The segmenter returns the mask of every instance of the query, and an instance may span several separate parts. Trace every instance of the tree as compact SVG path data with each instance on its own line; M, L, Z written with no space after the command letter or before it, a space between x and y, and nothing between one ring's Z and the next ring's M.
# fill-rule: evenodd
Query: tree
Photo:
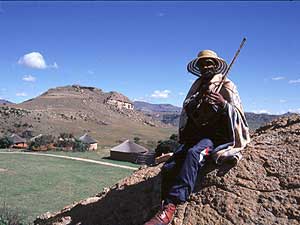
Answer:
M134 137L134 142L138 144L139 142L140 144L140 139L141 141L140 137Z
M178 141L178 134L172 134L169 139L171 140Z
M32 141L30 142L29 149L32 149L36 148L45 147L49 148L51 144L55 143L54 142L54 138L55 139L52 135L43 135L41 136L36 138Z
M0 148L9 148L13 143L9 137L4 137L0 138Z
M155 150L155 153L156 157L161 156L159 155L165 154L170 152L174 152L174 151L179 145L179 143L178 142L171 139L163 141L161 141L157 146Z
M84 152L89 150L89 145L85 143L78 139L75 139L73 147L73 151L75 151Z
M71 133L60 133L59 138L66 139L70 138L74 138L74 135Z

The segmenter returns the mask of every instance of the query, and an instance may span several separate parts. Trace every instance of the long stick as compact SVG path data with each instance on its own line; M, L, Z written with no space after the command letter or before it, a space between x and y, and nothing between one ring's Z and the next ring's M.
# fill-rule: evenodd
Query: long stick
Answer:
M239 48L236 53L229 66L225 73L219 86L216 92L219 92L220 91L225 80L231 68L238 56L243 46L246 41L246 38L244 37L239 47Z

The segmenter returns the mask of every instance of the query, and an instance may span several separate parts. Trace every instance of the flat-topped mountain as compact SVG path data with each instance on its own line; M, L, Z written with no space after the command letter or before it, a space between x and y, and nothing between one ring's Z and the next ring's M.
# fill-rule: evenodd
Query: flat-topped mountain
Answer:
M88 87L76 85L62 87L52 88L37 97L15 105L0 107L0 134L16 133L21 134L26 131L30 131L35 135L42 133L56 135L63 132L72 133L79 136L87 132L96 139L98 140L100 145L114 145L121 140L132 139L135 137L139 137L141 141L156 143L156 141L166 138L175 131L174 127L166 125L133 109L133 104L127 97L120 93L116 92L104 92L100 89L93 87Z

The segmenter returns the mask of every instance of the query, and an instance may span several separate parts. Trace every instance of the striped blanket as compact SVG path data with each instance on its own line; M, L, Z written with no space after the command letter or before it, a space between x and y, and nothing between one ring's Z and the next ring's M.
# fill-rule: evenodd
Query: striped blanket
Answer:
M228 139L225 143L218 146L215 146L214 151L210 153L217 164L221 164L229 158L234 157L240 160L242 156L240 152L250 141L249 129L243 110L237 89L233 83L227 77L220 91L221 94L227 102L225 109L227 112L228 118L227 122L230 128L227 135ZM190 102L191 98L198 92L202 85L203 80L200 76L193 84L189 91L183 104L182 112L180 117L179 130L179 142L183 143L186 141L181 139L185 136L181 133L186 129L184 129L187 124L188 118L187 112L185 110L186 105ZM215 91L220 83L222 78L222 74L216 74L210 82L209 86L209 90Z

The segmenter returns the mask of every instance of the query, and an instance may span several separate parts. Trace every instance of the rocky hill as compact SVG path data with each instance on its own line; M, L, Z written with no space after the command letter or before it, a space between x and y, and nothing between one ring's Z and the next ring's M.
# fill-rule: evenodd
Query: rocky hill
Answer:
M134 107L140 111L153 113L156 112L165 112L172 113L170 112L176 113L180 113L181 111L181 107L179 107L169 104L154 104L141 101L134 101Z
M0 99L0 105L8 105L15 104L11 102L4 99Z
M142 112L146 115L158 120L166 124L170 124L174 126L178 127L181 109L181 107L174 106L170 104L153 104L145 102L137 101L135 101L134 104L136 110ZM245 115L247 119L250 129L254 130L277 118L284 115L273 115L264 113L258 114L257 113L245 112ZM293 115L293 113L287 113L287 117L289 115Z
M258 129L252 136L252 142L243 151L243 158L236 167L229 169L226 165L218 167L212 164L207 164L199 175L195 191L186 203L179 206L173 224L196 225L231 225L235 224L264 225L271 225L276 224L283 225L290 224L295 225L300 223L300 115L294 115L288 117L280 118ZM143 168L137 171L131 176L124 179L112 187L105 189L95 196L66 207L60 212L54 214L48 213L35 220L35 224L78 224L101 225L141 225L154 214L159 207L160 189L160 165L156 166Z
M87 132L94 138L98 140L100 145L105 146L112 146L123 140L139 137L142 142L156 143L157 140L163 139L171 135L177 129L166 125L140 112L130 109L119 107L109 104L107 100L116 98L117 101L129 101L128 97L116 92L104 92L100 89L93 87L87 87L76 85L60 87L50 89L38 97L28 100L22 103L0 107L0 136L13 133L23 134L23 133L35 135L42 134L51 134L56 136L63 132L72 133L76 136L82 135Z
M176 127L178 127L179 122L179 118L181 111L181 107L179 107L169 104L155 104L139 101L134 101L134 106L136 110L141 112L148 116L152 117L153 119L158 120L165 124L170 124Z

